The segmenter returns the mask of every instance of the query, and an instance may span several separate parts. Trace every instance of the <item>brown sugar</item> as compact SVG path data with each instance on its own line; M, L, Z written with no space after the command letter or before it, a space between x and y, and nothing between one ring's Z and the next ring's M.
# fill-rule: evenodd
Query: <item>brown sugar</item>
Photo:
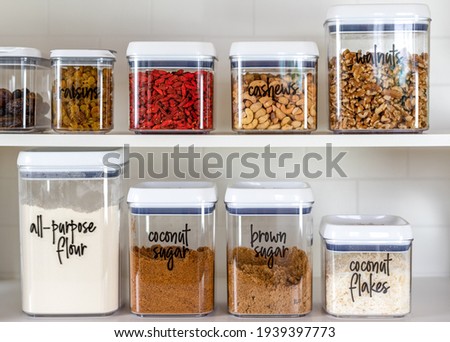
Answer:
M230 313L238 315L303 315L309 313L312 308L312 273L310 264L307 254L302 250L295 247L290 247L284 257L275 257L272 269L268 267L266 258L258 257L253 249L245 247L238 247L232 250L228 258L228 303Z
M149 248L134 246L131 251L130 260L130 293L131 309L133 313L142 314L206 314L214 310L214 253L209 247L201 247L196 250L191 250L181 247L181 252L175 253L173 259L158 257L164 251L170 250L171 247L163 247L158 244Z

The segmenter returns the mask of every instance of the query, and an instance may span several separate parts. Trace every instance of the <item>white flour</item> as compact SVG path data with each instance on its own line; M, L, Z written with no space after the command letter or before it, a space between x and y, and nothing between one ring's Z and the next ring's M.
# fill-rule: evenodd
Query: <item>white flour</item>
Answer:
M36 206L22 205L20 209L21 227L22 304L24 312L34 315L75 315L104 314L111 313L119 308L119 243L120 213L118 205L107 207L88 213L78 212L71 209L62 208L56 209L45 209Z

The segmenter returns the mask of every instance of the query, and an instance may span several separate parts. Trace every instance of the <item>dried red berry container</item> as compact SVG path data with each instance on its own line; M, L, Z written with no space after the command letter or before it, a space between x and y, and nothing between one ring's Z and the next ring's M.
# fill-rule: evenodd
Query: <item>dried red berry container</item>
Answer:
M215 47L211 43L197 42L131 42L128 47L127 54L130 71L129 75L130 117L130 130L139 133L166 133L170 132L183 133L207 133L213 129L214 64L216 57Z

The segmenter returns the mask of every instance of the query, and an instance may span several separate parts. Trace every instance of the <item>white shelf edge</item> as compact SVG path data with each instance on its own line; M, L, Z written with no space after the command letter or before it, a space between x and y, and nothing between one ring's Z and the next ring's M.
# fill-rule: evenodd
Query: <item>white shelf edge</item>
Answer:
M244 147L263 147L269 145L274 148L279 147L325 147L328 143L335 147L450 147L450 132L428 132L420 134L335 134L327 132L321 132L309 134L249 134L221 133L215 132L208 134L140 134L112 132L107 134L67 134L45 133L21 134L0 134L0 147L45 147L49 146L68 147L121 147L125 145L132 147L148 147L159 148L176 146L185 147L194 146L199 148Z

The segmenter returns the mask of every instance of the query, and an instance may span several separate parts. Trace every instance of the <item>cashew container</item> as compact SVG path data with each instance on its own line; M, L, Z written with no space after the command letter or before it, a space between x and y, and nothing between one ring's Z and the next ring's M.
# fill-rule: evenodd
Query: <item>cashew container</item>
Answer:
M313 223L312 218L313 194L308 184L300 182L239 182L227 188L225 196L228 238L227 247L228 311L237 316L301 316L308 314L312 308L312 253Z
M336 317L401 317L409 313L411 309L411 254L413 237L410 224L401 217L390 215L332 215L323 217L320 229L320 233L322 240L322 265L323 307L326 312Z
M50 56L54 74L54 80L52 88L52 129L60 133L106 133L113 129L113 67L115 60L115 52L108 50L52 50Z
M429 128L429 68L430 46L430 11L426 4L384 4L382 5L342 5L331 7L328 11L325 25L328 53L329 115L329 129L338 133L380 133L423 132Z
M239 133L309 133L317 129L317 63L319 55L317 44L313 42L290 41L292 42L236 42L231 45L230 54L232 86L232 129Z

